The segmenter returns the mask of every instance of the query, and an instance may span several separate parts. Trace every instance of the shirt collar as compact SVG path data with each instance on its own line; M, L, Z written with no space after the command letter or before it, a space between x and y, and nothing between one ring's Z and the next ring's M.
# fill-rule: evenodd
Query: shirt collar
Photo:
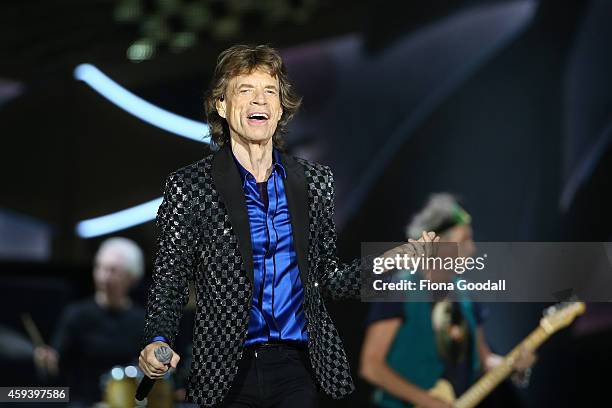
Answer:
M280 159L280 155L279 151L275 148L273 148L273 167L272 172L277 171L282 175L283 179L286 178L286 172L284 167ZM255 180L254 179L253 175L246 170L240 163L235 156L232 150L232 156L235 162L239 172L241 179L243 187L248 176L251 176L251 179Z

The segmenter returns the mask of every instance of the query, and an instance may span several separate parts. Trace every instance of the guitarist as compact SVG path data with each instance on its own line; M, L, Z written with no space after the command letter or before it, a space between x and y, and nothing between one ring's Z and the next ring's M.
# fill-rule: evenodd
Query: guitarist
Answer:
M487 344L482 326L484 315L482 306L467 299L454 302L443 296L427 302L380 303L372 304L367 321L367 327L361 354L360 375L367 381L374 385L373 402L376 407L393 408L416 406L420 408L448 408L453 405L429 394L428 390L442 377L451 382L456 395L460 395L472 385L483 372L492 368L501 361L501 357L493 353ZM423 230L435 231L442 241L458 243L459 256L471 256L476 252L472 238L471 217L450 194L433 194L423 210L417 214L407 228L407 234L409 238ZM531 365L536 361L533 352L524 351L514 365L516 371L512 381L526 387ZM449 276L441 279L452 279L452 271Z

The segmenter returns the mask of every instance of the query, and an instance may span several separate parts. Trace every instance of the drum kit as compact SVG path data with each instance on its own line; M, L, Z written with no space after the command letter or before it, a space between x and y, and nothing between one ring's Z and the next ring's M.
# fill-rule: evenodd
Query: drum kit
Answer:
M140 369L134 365L116 366L100 377L100 384L104 401L93 404L94 408L134 408L136 390L144 375ZM38 328L29 314L23 312L21 319L30 339L30 342L20 334L0 325L0 344L7 345L12 345L12 347L2 347L0 351L0 357L6 350L14 359L16 355L26 356L29 360L34 353L35 346L45 346L44 342ZM165 376L156 381L147 398L147 407L154 408L174 408L175 393L174 376L175 369L169 369Z

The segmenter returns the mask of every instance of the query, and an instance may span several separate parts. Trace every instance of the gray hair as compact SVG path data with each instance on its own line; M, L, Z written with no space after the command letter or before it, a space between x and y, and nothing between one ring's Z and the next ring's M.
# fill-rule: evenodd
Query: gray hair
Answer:
M122 254L125 260L125 264L124 266L127 272L131 275L135 282L139 281L144 276L144 258L142 250L136 242L130 239L122 237L111 237L102 242L96 254L98 254L105 250L114 249L119 250Z
M465 221L469 222L469 216L459 205L456 197L448 193L434 193L429 198L423 209L412 218L411 222L407 225L406 230L407 238L417 239L421 236L423 231L437 231L444 225L448 225L450 220L454 220L457 216L458 210L467 216Z

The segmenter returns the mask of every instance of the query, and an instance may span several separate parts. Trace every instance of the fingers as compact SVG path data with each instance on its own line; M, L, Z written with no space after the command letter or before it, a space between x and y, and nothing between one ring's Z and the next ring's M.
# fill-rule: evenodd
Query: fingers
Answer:
M536 355L533 351L523 348L520 353L515 363L514 368L520 371L525 370L533 366L537 359Z
M40 368L53 375L57 374L58 368L58 362L59 358L57 352L52 348L48 346L40 346L34 349L34 361L36 365Z
M165 365L163 369L159 369L152 366L146 358L142 354L139 358L139 366L143 373L149 378L154 379L161 378L168 369Z
M403 245L404 249L404 253L411 257L413 257L417 256L418 252L418 247L413 239L409 239L408 243Z
M59 357L57 351L50 347L47 350L46 363L46 367L48 372L53 375L57 375L59 370Z
M430 256L431 255L433 251L432 246L432 236L429 235L431 234L423 230L422 235L422 239L424 243L424 247L423 249L426 256Z
M415 252L415 255L418 256L422 254L423 252L423 245L421 239L419 239L419 241L413 239L409 239L409 243L410 243Z
M34 355L33 353L34 358L34 362L39 366L42 366L44 363L44 350L40 347L36 347L34 350Z
M176 368L179 361L180 361L180 357L177 353L173 353L173 356L171 360L170 365L172 368Z
M534 352L524 347L521 349L519 354L514 362L513 367L515 371L512 376L512 380L516 386L522 388L527 387L530 381L531 371L531 366L536 362L536 356Z
M148 365L152 372L165 372L167 369L166 365L158 361L154 354L150 353L145 357L145 361Z
M161 345L167 345L161 342L156 342L146 346L141 352L139 358L139 367L147 377L154 379L161 378L168 370L170 367L158 361L154 353L154 350ZM177 354L173 352L173 357L170 364L175 369L180 358Z
M435 251L436 247L432 244L440 241L440 237L436 235L434 231L423 231L419 240L409 239L409 242L415 245L417 249L418 255L423 255L430 256L435 255Z

